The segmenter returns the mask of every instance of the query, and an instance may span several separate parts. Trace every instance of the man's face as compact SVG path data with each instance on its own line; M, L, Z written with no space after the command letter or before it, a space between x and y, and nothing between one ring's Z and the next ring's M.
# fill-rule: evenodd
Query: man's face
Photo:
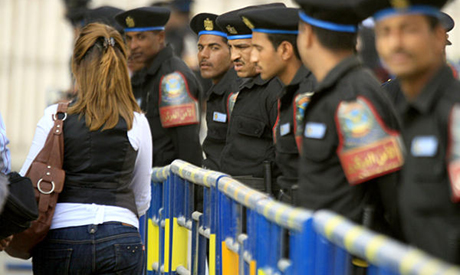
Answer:
M228 43L230 47L231 51L231 59L233 63L235 71L236 71L238 76L242 78L253 77L257 74L256 67L254 63L250 61L252 46L251 41L253 40L249 38L250 39L241 39L229 40Z
M206 79L211 79L213 83L217 83L223 76L228 70L231 66L230 51L226 41L222 37L214 35L209 35L205 34L200 36L197 44L198 48L198 57L200 72L202 77Z
M270 79L278 74L280 70L283 65L282 60L278 52L274 47L271 41L268 39L267 34L258 32L254 32L252 40L253 49L252 49L250 61L256 64L257 69L259 69L261 78L265 80Z
M146 31L142 32L126 32L126 37L128 48L130 53L129 57L131 64L136 64L135 67L137 68L142 65L143 66L154 58L163 47L164 43L164 31Z
M391 72L399 78L412 78L422 75L438 65L442 59L442 54L445 43L445 31L439 26L433 29L429 24L427 17L422 15L412 15L406 14L404 15L398 15L382 19L376 23L375 31L376 35L376 47L380 56Z
M303 22L299 22L299 33L297 37L297 45L300 56L302 61L305 66L309 66L307 65L308 55L308 46L307 48L308 33L311 29L304 23Z

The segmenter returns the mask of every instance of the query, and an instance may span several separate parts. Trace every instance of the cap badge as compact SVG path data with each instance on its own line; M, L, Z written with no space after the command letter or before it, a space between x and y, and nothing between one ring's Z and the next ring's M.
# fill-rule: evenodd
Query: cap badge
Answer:
M226 28L229 33L234 35L239 33L237 31L233 26L227 25Z
M251 21L247 18L243 16L242 19L246 26L251 29L254 29L254 26Z
M128 16L125 21L126 21L126 25L130 28L134 27L135 25L134 19L132 17Z
M409 7L410 5L408 0L392 0L390 1L392 6L393 7L397 9L405 9Z
M206 31L210 31L214 29L213 22L213 21L208 18L207 17L205 21L204 19L204 27Z

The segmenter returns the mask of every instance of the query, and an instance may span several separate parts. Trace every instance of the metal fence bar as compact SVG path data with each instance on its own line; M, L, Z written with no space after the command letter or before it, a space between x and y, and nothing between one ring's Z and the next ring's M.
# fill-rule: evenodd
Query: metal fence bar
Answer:
M344 249L349 253L364 259L373 265L371 269L374 274L380 274L381 269L383 274L460 274L460 268L446 263L430 256L420 250L400 243L383 235L374 232L352 222L330 211L322 210L314 213L314 228L317 233L323 236L331 243Z

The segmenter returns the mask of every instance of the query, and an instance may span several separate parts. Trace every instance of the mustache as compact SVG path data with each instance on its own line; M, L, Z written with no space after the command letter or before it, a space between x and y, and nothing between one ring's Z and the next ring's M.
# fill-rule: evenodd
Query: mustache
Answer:
M208 66L212 67L214 65L212 63L208 62L205 60L202 61L198 64L201 66Z
M390 53L390 57L391 56L398 54L402 54L407 56L412 57L412 54L404 50L404 49L399 48L395 50L394 50Z
M243 65L246 63L244 61L240 59L237 59L233 61L234 65L235 63L239 63Z

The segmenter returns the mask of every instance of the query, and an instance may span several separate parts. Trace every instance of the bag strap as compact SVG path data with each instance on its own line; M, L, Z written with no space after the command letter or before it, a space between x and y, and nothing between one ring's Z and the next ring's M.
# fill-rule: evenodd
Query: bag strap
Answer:
M62 103L59 103L56 114L53 114L52 117L54 121L54 126L50 131L45 142L44 146L37 156L34 161L45 163L51 166L62 168L63 163L64 151L63 127L63 123L67 116L67 109L70 102L66 102Z

